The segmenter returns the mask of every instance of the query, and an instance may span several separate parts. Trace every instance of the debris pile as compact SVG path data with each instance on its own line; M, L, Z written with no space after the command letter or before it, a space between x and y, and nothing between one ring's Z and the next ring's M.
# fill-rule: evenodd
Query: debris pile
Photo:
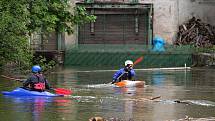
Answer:
M176 40L174 44L177 45L194 45L196 47L210 47L215 44L215 27L210 25L210 24L203 23L200 19L197 19L194 17L191 19L186 23L179 26L178 38Z

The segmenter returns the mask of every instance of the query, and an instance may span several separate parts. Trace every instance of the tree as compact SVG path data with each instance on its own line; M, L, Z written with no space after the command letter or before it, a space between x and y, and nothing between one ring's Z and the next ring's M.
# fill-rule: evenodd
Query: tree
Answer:
M1 0L0 3L0 29L0 65L3 65L7 63L12 61L17 64L19 63L20 64L21 63L25 65L29 65L29 61L32 57L30 52L27 39L28 41L28 36L25 35L28 31L27 25L28 17L27 19L28 14L25 10L24 1L22 0L17 1L9 0Z
M85 8L81 6L77 6L72 9L69 3L70 0L28 0L27 7L28 12L29 10L29 15L30 23L28 24L29 32L33 32L38 30L42 28L42 31L47 32L57 31L58 32L68 32L69 34L73 32L73 29L74 25L81 24L83 24L87 22L95 21L96 17L92 15L88 15Z
M1 0L0 3L0 56L0 66L1 66L9 62L13 62L14 64L18 64L23 66L27 66L31 65L31 60L33 56L29 44L29 37L32 33L40 31L47 33L55 31L58 32L66 32L70 34L74 31L73 27L78 24L83 24L88 22L95 21L96 17L92 15L87 14L85 7L77 6L72 9L68 0L17 0L19 1L13 0Z

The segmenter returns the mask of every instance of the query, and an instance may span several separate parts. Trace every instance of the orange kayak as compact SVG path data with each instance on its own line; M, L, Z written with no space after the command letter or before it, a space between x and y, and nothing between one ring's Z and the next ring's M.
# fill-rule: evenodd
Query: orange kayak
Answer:
M127 80L123 80L114 84L118 87L144 87L145 83L145 81L135 81Z

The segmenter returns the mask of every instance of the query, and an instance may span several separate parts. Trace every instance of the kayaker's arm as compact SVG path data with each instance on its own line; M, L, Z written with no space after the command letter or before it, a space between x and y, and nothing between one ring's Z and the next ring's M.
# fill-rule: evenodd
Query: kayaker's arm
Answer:
M134 70L133 69L129 72L131 72L131 76L135 76L136 74Z
M137 80L134 78L136 78L136 74L134 70L132 70L134 69L130 70L131 76L133 81Z
M113 79L111 83L112 84L116 83L119 79L124 73L124 69L122 69L118 70L113 76Z
M129 73L125 71L124 68L122 69L120 69L118 75L117 74L116 78L112 84L116 83L117 82L121 81L121 79L120 79L124 74Z
M49 84L47 79L45 77L45 88L49 90L53 90L53 89Z
M23 87L28 87L31 82L31 78L29 78L26 80L21 81L23 82Z

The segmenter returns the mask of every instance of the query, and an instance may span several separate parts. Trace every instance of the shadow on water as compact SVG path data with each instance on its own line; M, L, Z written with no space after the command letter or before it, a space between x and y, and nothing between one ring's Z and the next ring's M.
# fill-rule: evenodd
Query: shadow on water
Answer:
M143 80L146 82L146 86L142 88L133 87L131 88L121 88L108 84L111 80L113 74L116 70L104 70L88 68L60 68L47 77L52 85L56 87L69 88L73 89L73 95L65 97L52 98L48 99L22 98L16 98L6 97L1 95L0 102L0 116L5 120L13 120L21 118L25 121L33 120L42 121L57 121L61 120L74 121L87 121L90 117L100 116L113 121L115 119L125 121L133 120L136 121L156 121L177 120L185 118L187 116L197 118L202 118L213 117L215 113L214 106L215 108L215 84L215 71L211 69L175 70L137 70L137 80ZM0 86L1 91L6 90L11 90L20 84L2 79ZM153 97L159 97L154 99ZM35 120L34 117L38 117Z

